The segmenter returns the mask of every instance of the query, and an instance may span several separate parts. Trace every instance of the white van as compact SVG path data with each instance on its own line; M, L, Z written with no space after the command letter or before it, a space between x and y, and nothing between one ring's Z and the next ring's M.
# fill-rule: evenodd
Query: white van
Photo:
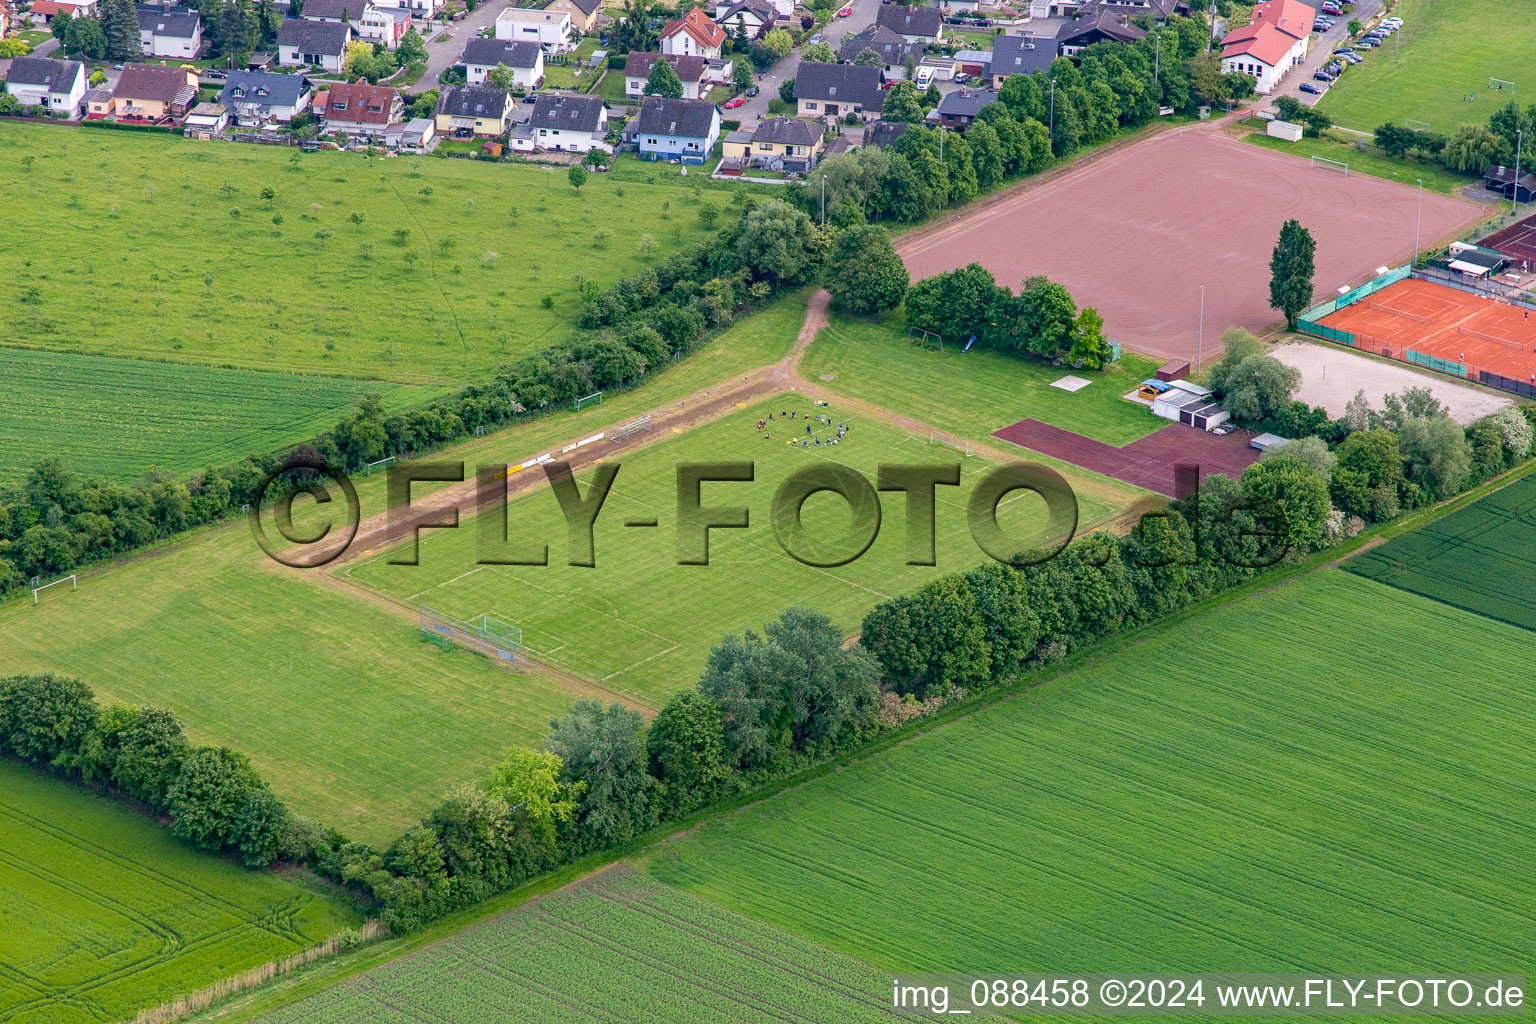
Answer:
M917 69L914 81L914 85L919 89L926 89L933 79L935 72L933 68L925 66Z

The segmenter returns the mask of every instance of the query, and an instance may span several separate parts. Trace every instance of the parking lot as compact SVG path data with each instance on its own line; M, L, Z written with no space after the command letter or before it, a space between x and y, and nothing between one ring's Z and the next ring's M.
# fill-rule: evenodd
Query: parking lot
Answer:
M1302 65L1294 69L1270 95L1271 99L1286 95L1296 98L1308 106L1315 106L1322 96L1302 91L1300 87L1303 82L1316 84L1321 87L1323 83L1314 81L1313 75L1333 59L1333 52L1349 43L1348 25L1351 19L1357 19L1367 25L1381 12L1382 0L1358 0L1351 14L1335 17L1333 27L1323 32L1314 33L1308 55ZM1367 60L1380 59L1380 49L1364 55Z

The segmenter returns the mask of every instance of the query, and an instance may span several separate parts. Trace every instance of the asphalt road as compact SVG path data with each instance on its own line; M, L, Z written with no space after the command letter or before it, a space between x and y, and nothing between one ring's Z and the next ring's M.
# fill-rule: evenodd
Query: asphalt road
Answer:
M497 14L511 5L510 0L487 0L461 21L444 26L441 22L415 22L426 38L427 70L411 91L417 92L439 88L441 73L459 61L468 42L474 38L477 29L485 27L487 36L494 36L494 25ZM434 40L445 34L451 37L440 43Z
M781 83L796 76L800 62L798 48L756 79L761 91L759 95L749 99L745 105L737 109L722 112L727 116L741 121L744 129L755 127L768 113L768 101L777 95ZM881 0L852 0L853 13L847 18L832 17L821 31L825 41L836 51L845 36L855 34L873 25ZM738 55L735 59L746 59Z
M1381 0L1357 0L1353 14L1335 19L1335 26L1326 32L1313 34L1308 57L1302 66L1292 70L1277 89L1269 94L1271 99L1284 95L1296 98L1308 106L1314 106L1323 97L1299 91L1301 82L1311 82L1313 74L1332 59L1332 51L1339 48L1347 42L1349 35L1347 27L1351 18L1356 18L1366 25L1381 9ZM1364 55L1367 61L1391 59L1392 44L1371 51ZM1346 68L1345 75L1351 73Z

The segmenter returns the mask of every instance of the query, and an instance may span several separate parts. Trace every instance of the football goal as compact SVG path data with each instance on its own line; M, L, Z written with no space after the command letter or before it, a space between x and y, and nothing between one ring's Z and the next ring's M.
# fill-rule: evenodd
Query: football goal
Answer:
M584 397L576 398L574 408L578 412L589 405L597 404L601 404L603 392L599 391Z
M377 468L392 465L396 460L396 456L391 455L379 460L374 461L369 463L365 466L364 475L369 476Z
M78 585L77 576L70 575L57 580L33 587L34 606L37 606L39 602L39 596L42 591L66 582L70 582L72 591L78 591ZM34 577L33 583L37 583L37 577Z
M968 458L974 456L974 450L968 443L953 441L936 431L931 431L929 443L933 446L947 447L958 451Z
M1408 118L1404 118L1404 123L1405 127L1411 130L1422 132L1427 132L1431 131L1431 126L1430 122Z
M1488 87L1490 91L1500 91L1512 93L1516 93L1516 82L1504 80L1490 77Z
M1313 169L1321 167L1327 170L1338 172L1342 172L1346 178L1349 174L1349 165L1345 162L1317 156L1313 156L1311 159Z
M466 648L486 656L502 667L525 672L528 666L528 652L522 641L522 630L486 613L466 621L424 605L418 605L418 623L420 639L449 651L456 646Z

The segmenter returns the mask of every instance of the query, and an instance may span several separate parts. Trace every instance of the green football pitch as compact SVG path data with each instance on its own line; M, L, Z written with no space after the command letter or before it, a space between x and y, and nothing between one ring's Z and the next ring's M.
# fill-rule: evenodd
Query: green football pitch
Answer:
M506 528L511 539L549 544L548 566L481 565L474 523L455 530L423 530L418 565L390 565L402 555L398 548L336 570L343 576L409 605L423 604L465 619L486 613L521 627L524 641L540 658L647 705L657 706L698 677L710 648L726 633L759 628L787 606L804 605L824 612L850 634L876 601L913 589L938 573L972 567L986 558L970 537L963 502L991 464L874 418L816 405L802 395L784 393L620 459L620 469L595 529L595 568L571 567L562 516L552 490L540 485L509 504ZM800 563L782 551L768 520L774 490L793 471L820 462L843 463L872 480L880 463L958 463L962 486L938 489L937 568L907 566L903 498L888 494L878 538L864 555L848 565L820 568ZM712 531L708 566L678 564L675 465L738 460L755 462L754 482L705 484L703 504L749 506L750 527ZM806 537L826 556L846 550L839 544L852 522L846 503L834 496L820 493L804 504ZM1044 502L1028 491L1006 497L999 523L1023 545L1044 540ZM1121 511L1139 492L1125 486L1119 503L1079 494L1079 523L1088 526ZM850 428L836 447L813 441L833 439L840 421ZM626 527L634 519L655 520L656 528ZM593 478L590 470L577 476L584 489ZM830 423L805 420L820 414Z

